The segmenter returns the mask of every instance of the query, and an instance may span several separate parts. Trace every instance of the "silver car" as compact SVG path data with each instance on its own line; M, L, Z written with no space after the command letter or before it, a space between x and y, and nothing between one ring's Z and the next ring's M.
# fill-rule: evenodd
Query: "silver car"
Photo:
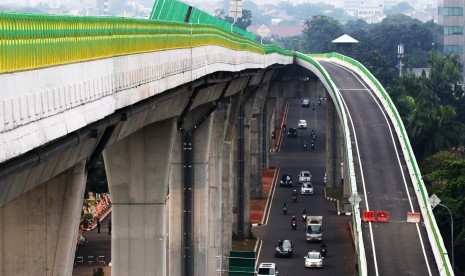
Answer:
M302 183L307 182L311 182L311 175L309 171L301 171L299 175L299 182Z
M301 195L307 195L305 194L313 195L314 193L313 187L311 183L310 182L306 182L301 185Z

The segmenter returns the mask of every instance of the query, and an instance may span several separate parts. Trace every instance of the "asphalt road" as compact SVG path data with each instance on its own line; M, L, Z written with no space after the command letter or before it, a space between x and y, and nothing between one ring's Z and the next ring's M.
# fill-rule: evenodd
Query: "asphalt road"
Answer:
M390 213L390 223L370 223L364 224L362 229L366 252L368 268L368 275L439 275L423 224L417 224L407 223L407 212L419 212L420 208L400 149L398 139L394 137L394 130L388 122L384 113L366 85L356 78L352 72L337 65L327 62L320 62L330 74L333 81L339 89L344 102L349 121L353 151L355 171L358 191L364 200L360 204L361 210L386 211Z
M304 130L298 130L298 138L288 138L285 134L283 138L280 150L272 154L272 164L280 169L279 178L284 173L292 175L294 181L293 188L275 186L268 218L264 226L253 227L254 233L262 240L257 263L266 262L273 262L277 264L279 275L354 275L355 265L355 255L349 225L352 217L344 216L337 216L334 203L324 199L323 195L325 164L325 100L320 107L314 98L310 103L316 103L316 110L301 107L301 99L289 99L289 110L286 122L287 127L296 127L299 119L307 120L308 128ZM328 253L322 269L305 269L304 264L304 257L310 250L319 250L320 243L307 243L305 233L305 225L301 216L304 207L309 215L322 215L324 219L323 225L324 239L327 245ZM314 195L300 195L300 186L298 182L298 175L301 170L309 170L312 175L312 182L315 191ZM294 245L294 256L290 258L275 258L275 245L279 239L290 239ZM313 128L316 134L315 150L310 152L310 133ZM292 230L290 223L293 214L298 218L297 230ZM292 203L292 192L295 188L299 193L297 203ZM283 215L281 206L285 200L289 207L287 215ZM303 151L303 140L308 141L309 151Z

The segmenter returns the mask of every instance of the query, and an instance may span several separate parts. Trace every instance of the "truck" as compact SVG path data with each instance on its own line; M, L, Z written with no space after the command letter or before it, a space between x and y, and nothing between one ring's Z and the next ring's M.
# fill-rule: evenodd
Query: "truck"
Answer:
M322 241L323 239L323 216L307 216L306 237L307 241Z

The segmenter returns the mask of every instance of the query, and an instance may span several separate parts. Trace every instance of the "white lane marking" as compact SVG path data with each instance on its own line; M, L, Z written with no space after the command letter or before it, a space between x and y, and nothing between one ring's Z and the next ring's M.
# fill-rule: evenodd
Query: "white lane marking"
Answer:
M408 186L402 166L399 155L399 151L396 145L392 129L389 121L387 117L384 109L377 100L377 99L371 89L368 89L358 76L351 71L344 67L337 65L335 65L349 72L364 86L376 103L383 115L387 124L391 136L391 140L396 153L396 155L399 167L403 180L405 189L407 193L411 210L411 212L414 212L414 209L411 197L408 188ZM418 224L417 225L417 230L424 257L427 268L430 276L432 274L426 254L425 248Z
M272 183L273 189L271 194L270 195L270 199L269 197L270 202L268 210L266 212L265 216L266 218L264 224L261 226L266 226L268 222L270 210L271 210L274 197L275 191L277 184L277 182L279 178L280 168L277 168L276 176L275 181L275 183Z
M363 189L365 201L366 209L367 211L371 210L369 208L368 202L367 191L365 182L363 169L362 162L359 149L357 136L351 115L344 99L341 94L340 97L343 103L345 111L346 111L347 115L348 115L354 138L356 152L359 162L359 166L361 178ZM374 241L373 228L372 224L373 223L369 222L370 237L372 246L372 250L373 254L375 271L376 275L379 276L379 272L378 268L376 250Z

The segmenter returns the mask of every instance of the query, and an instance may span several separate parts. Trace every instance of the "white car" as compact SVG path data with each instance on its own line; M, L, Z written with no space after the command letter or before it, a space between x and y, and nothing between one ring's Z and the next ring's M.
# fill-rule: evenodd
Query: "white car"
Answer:
M301 171L299 175L299 182L302 183L307 182L311 182L311 175L309 171Z
M278 272L275 263L261 263L259 266L257 273L257 276L262 276L260 275L267 276L274 275L272 276L278 275Z
M305 195L308 194L313 195L313 193L314 193L312 184L310 182L306 182L301 185L301 195Z
M306 120L299 120L298 124L298 128L301 129L305 129L307 128L307 124Z
M309 107L310 105L310 103L309 99L303 99L302 103L302 107Z
M321 253L315 250L314 250L310 252L309 251L305 258L305 267L308 268L313 267L317 267L322 268L323 264L323 258L321 255Z

